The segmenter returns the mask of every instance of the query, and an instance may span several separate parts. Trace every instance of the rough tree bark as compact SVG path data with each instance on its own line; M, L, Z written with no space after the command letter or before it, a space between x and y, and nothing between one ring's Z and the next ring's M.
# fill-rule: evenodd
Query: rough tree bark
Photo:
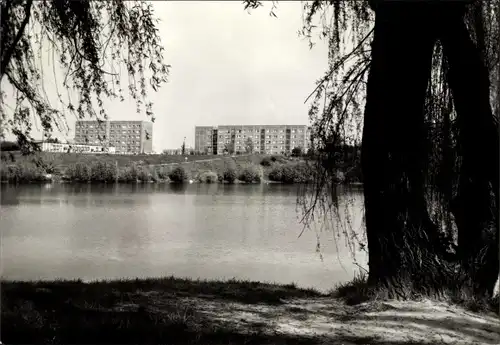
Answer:
M498 222L499 168L499 138L490 103L490 84L488 71L481 53L481 41L485 38L478 37L478 45L474 44L463 20L459 16L449 18L448 25L444 26L440 35L445 55L449 63L448 80L454 100L459 128L459 155L462 159L458 196L454 204L454 213L458 229L458 240L459 258L463 266L467 270L475 284L476 293L481 294L492 291L498 276L499 265L498 254L498 236L499 226ZM493 201L490 194L494 195Z
M426 152L423 113L426 90L431 71L431 61L434 44L441 39L450 68L448 78L459 118L461 151L463 162L460 196L455 206L455 216L468 214L458 219L462 262L468 262L482 251L485 263L470 266L473 280L478 282L476 292L480 293L493 288L498 274L498 217L495 218L496 241L492 241L495 235L484 236L487 223L492 221L490 192L493 187L498 206L498 132L493 124L489 102L489 81L479 51L472 41L463 21L466 3L456 2L394 2L376 1L376 16L374 37L372 45L372 63L368 79L362 150L362 167L364 179L365 210L369 255L369 282L373 284L389 284L401 278L409 278L413 284L430 274L439 274L444 267L431 264L415 265L414 249L418 249L420 258L444 257L445 250L440 245L438 227L430 220L424 194ZM479 152L491 149L491 159L481 160Z
M435 19L429 8L420 4L395 2L378 4L376 11L375 31L372 46L372 63L368 78L367 97L364 120L362 155L367 236L369 251L369 281L374 284L392 282L404 272L411 274L405 266L405 238L411 230L423 230L431 240L426 244L436 243L438 233L428 216L424 195L424 184L425 144L423 108L428 80L430 75L433 47L436 40Z

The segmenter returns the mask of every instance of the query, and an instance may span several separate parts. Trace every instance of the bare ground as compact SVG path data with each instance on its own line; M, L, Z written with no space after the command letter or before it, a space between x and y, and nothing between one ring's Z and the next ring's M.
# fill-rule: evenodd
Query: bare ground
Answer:
M278 305L260 304L247 304L236 302L230 302L214 299L185 297L178 300L179 304L184 305L185 310L194 309L216 323L232 329L239 333L250 333L257 329L265 334L287 338L309 338L316 343L354 344L500 344L500 321L497 315L476 314L446 303L427 300L421 301L402 301L368 302L353 306L348 306L340 300L329 297L290 299ZM155 305L153 313L162 314L162 294L151 292L142 294L150 301L149 305Z
M349 305L342 300L310 289L300 289L295 286L235 281L197 281L173 278L85 283L78 281L31 282L2 282L0 338L6 344L48 343L97 344L121 343L210 344L342 344L346 345L361 344L415 345L420 344L500 344L500 321L497 314L484 312L474 313L455 305L431 300L413 301L385 301L379 300Z

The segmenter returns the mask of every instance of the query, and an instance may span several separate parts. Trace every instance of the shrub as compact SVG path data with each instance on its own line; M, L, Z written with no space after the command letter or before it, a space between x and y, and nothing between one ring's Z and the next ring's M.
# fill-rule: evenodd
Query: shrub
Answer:
M181 183L185 181L188 177L186 172L184 168L180 166L177 166L170 172L169 177L170 181L174 183Z
M293 166L287 165L280 165L273 168L273 169L269 174L269 178L270 180L289 184L297 182L296 181L297 175L295 170Z
M229 183L234 183L236 179L237 175L235 169L231 168L228 168L224 171L223 176L223 180Z
M282 180L282 174L283 168L280 164L280 166L276 166L269 172L268 176L271 181L281 182Z
M158 175L158 170L154 168L150 170L150 180L152 180L154 182L159 182L160 180L159 173Z
M127 167L123 170L120 173L119 177L119 181L124 182L137 182L137 181L139 177L139 173L137 167L134 165Z
M243 182L248 183L257 183L261 181L261 178L260 171L253 166L248 166L243 169L240 174L238 178L240 180Z
M269 179L272 181L280 182L288 184L297 183L308 183L312 181L312 173L309 167L304 163L299 163L297 164L290 164L280 165L273 168L269 174Z
M164 168L160 168L157 172L158 178L162 180L167 180L168 178L168 174Z
M300 147L294 147L291 152L292 156L294 157L298 157L302 155L302 148Z
M217 183L218 181L218 174L212 171L204 171L206 172L202 172L198 177L198 181L201 183Z
M270 158L266 157L261 160L260 165L265 166L263 167L268 167L272 165Z
M91 172L91 168L87 165L83 163L78 162L77 164L71 165L66 169L65 174L67 178L74 181L87 182L91 180L92 173Z
M91 180L94 182L114 182L117 177L117 170L115 165L109 162L105 162L97 161L91 165Z
M147 167L138 166L137 169L138 174L137 175L137 179L142 182L150 182L152 179L152 175Z
M314 178L314 172L308 164L304 162L301 162L294 165L292 165L292 167L295 171L295 183L312 183Z
M42 181L46 180L45 175L45 171L33 164L26 164L6 166L2 164L0 171L0 180L4 181L13 182L35 182Z

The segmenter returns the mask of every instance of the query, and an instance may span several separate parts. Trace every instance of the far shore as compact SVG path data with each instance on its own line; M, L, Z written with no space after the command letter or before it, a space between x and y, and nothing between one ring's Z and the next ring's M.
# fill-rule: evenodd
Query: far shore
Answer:
M244 183L248 184L269 183L299 184L312 183L314 172L306 157L274 156L256 154L252 155L220 156L197 156L186 161L181 160L179 156L173 157L156 157L152 159L148 157L100 155L51 154L42 153L32 156L18 156L14 162L2 162L0 169L0 181L18 184L39 183L154 183ZM347 174L338 170L338 184L359 184L358 168L352 169L347 169Z

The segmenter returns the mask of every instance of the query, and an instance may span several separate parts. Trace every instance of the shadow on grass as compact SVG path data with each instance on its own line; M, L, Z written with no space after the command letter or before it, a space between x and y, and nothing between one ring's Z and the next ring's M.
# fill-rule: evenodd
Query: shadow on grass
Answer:
M283 303L283 299L321 296L315 290L299 289L292 285L280 285L235 281L197 281L173 278L128 280L84 283L80 281L26 282L14 282L2 281L1 286L1 339L6 343L152 343L163 342L189 344L232 343L279 344L284 343L303 344L310 343L310 339L288 339L264 335L265 324L247 323L246 328L252 335L238 333L228 324L210 319L205 314L197 312L196 301L191 304L179 301L183 298L189 298L217 300L223 303L261 304L278 305Z
M396 316L389 314L369 315L364 312L390 311L386 304L349 307L314 290L300 289L292 285L278 285L239 281L199 281L171 278L83 283L79 281L28 282L1 282L1 340L7 344L62 344L151 343L186 344L402 344L410 345L425 344L429 342L401 341L382 339L383 333L370 331L382 327L403 327L416 332L423 327L429 331L440 332L454 331L478 339L488 339L488 333L499 332L493 325L473 324L462 318L442 321L418 319L420 310L408 308L397 309L404 314ZM343 298L354 304L375 296L371 290L367 290L360 277L352 283L339 288L336 292L337 297ZM332 331L332 325L343 325L349 323L348 333ZM297 330L291 334L276 325L288 325L294 323ZM326 330L323 335L311 336L312 323L317 331Z

